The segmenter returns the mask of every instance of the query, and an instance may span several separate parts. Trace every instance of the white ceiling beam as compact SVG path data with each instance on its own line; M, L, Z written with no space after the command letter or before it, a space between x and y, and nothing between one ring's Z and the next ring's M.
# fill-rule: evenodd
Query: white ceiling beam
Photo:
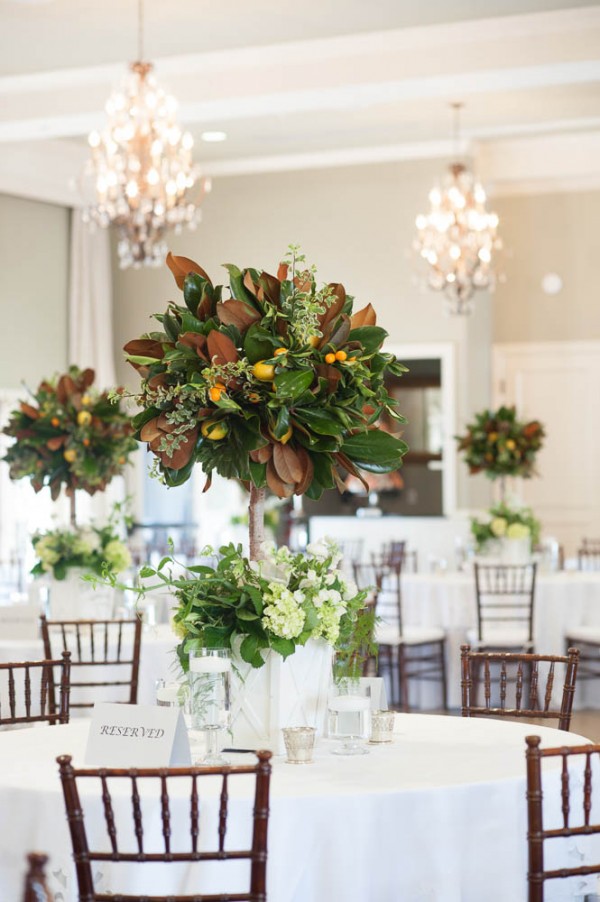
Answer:
M222 123L271 116L292 116L296 114L345 110L351 112L375 106L403 102L416 102L430 98L449 99L479 94L583 84L600 83L600 60L588 60L551 65L539 65L457 73L377 83L345 84L336 87L302 91L280 91L260 95L231 97L181 104L180 119L188 126L192 124ZM0 143L83 136L100 124L102 112L92 110L70 114L0 121Z

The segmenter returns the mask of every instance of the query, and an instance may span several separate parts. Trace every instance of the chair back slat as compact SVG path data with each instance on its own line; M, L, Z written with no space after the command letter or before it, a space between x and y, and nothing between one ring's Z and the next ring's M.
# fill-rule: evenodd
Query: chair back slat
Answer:
M266 902L266 875L271 751L259 751L256 765L200 768L138 769L74 769L70 755L57 758L76 868L80 899L89 902L100 902L108 897L94 890L93 863L103 861L140 863L245 860L250 861L250 886L248 891L184 896L142 896L150 902L165 902L169 899L193 902L201 897L204 902L217 902L228 899L252 902ZM250 848L234 850L224 848L229 813L229 780L248 775L255 777L252 841ZM84 815L78 788L79 781L99 781L111 850L89 849ZM214 850L198 851L200 827L200 805L198 785L199 778L221 776L222 782L218 803L218 841ZM130 780L132 796L132 812L138 852L119 851L114 811L108 781ZM190 813L190 847L181 851L174 847L171 829L172 816L169 783L182 778L191 779ZM139 785L143 782L148 787L154 785L159 798L161 817L161 828L155 839L162 847L160 852L144 848L143 815ZM134 898L116 893L115 898Z
M600 540L595 539L584 539L582 547L577 551L578 569L582 571L591 572L600 570Z
M524 642L531 643L533 638L533 614L537 564L514 565L486 564L475 563L474 568L477 612L478 639L480 643L493 646L494 628L509 626L523 632Z
M220 796L219 817L219 826L218 830L219 836L219 850L221 853L224 849L227 824L228 808L228 791L227 774L224 774L222 783L222 787Z
M577 675L579 649L569 648L567 656L555 656L520 653L472 651L469 645L462 645L461 650L461 669L462 713L465 717L485 715L535 719L541 718L556 719L561 730L569 730ZM557 664L565 667L565 674L560 708L552 708L552 695L555 678L555 668ZM548 666L542 705L539 702L541 665ZM498 684L499 701L494 705L494 683L493 668L499 669ZM483 667L484 695L483 704L478 703L479 675ZM514 707L509 706L507 700L509 682L515 683ZM513 680L509 679L509 671L514 674ZM522 707L526 697L528 707ZM527 678L528 692L524 693Z
M195 854L197 852L199 833L199 802L197 780L197 776L193 774L192 781L191 806L190 818L191 820L191 826L192 850Z
M60 641L64 650L70 649L76 659L71 663L74 668L92 668L99 674L98 678L76 681L74 672L70 687L76 690L106 687L118 687L129 688L128 697L105 698L101 700L126 701L131 704L137 704L142 623L139 617L129 620L94 620L50 621L41 616L41 631L46 656L51 658L53 646ZM79 696L71 702L71 708L91 708L94 704L93 698L82 702ZM111 678L102 680L102 674ZM125 628L130 631L126 635Z
M600 744L590 744L542 749L540 736L526 736L528 843L528 902L544 902L544 882L551 880L600 874L600 863L579 865L549 869L545 867L544 845L551 840L595 835L600 835L600 820L592 821L592 758L595 758L600 770ZM543 761L559 759L561 765L560 778L560 819L561 827L545 826L544 821L543 786ZM583 791L580 803L572 809L570 791L571 783L575 787L579 786L583 768ZM569 772L569 762L579 769L571 782ZM554 791L558 791L558 781L555 781Z
M118 850L118 846L117 835L112 799L109 789L106 774L102 773L100 777L102 790L102 800L103 804L105 821L109 838L111 843L112 850L115 854Z
M171 850L171 832L170 823L171 819L169 801L169 797L166 777L163 773L161 777L161 809L162 831L164 841L165 855L170 858Z
M12 662L0 664L0 727L7 725L23 725L32 723L45 722L53 725L59 723L69 723L70 653L64 651L60 659L45 659L38 661ZM54 668L60 668L58 705L56 702ZM2 711L2 697L5 692L8 696L8 714ZM34 699L34 690L40 697Z

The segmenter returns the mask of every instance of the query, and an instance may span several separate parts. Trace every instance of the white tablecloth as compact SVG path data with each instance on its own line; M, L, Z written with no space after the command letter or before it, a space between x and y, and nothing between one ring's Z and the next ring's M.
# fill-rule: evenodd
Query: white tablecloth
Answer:
M448 634L447 656L449 706L455 708L460 707L460 645L466 641L467 630L476 628L476 602L474 577L471 573L410 574L402 574L403 613L405 626L433 626L443 628ZM564 636L570 626L595 625L600 629L600 573L566 572L559 573L540 573L537 578L534 612L534 639L536 652L542 654L564 654ZM600 683L595 680L578 684L576 695L576 707L600 708ZM411 693L411 703L419 701L439 706L439 694L433 691L419 694Z
M535 730L545 746L584 742L582 738L554 730L506 722L419 715L398 715L394 745L371 747L368 757L332 757L330 742L320 744L314 765L296 768L274 758L269 835L268 902L524 902L526 895L525 735ZM81 720L66 726L32 728L0 734L0 900L14 902L19 898L25 851L37 849L50 853L51 885L60 902L75 902L75 893L68 832L55 758L59 753L73 754L75 766L83 764L88 723ZM93 870L101 875L102 891L177 893L223 891L223 865L188 865L179 873L176 866L135 866L135 880L118 866L102 863ZM230 782L230 849L247 842L253 784L250 778ZM549 867L600 860L600 837L558 842L558 848L566 857L558 859L547 850L546 862ZM189 842L189 787L181 786L172 799L173 850ZM203 842L208 846L216 834L217 784L211 777L202 782ZM546 902L577 899L595 883L592 878L549 882L546 892ZM98 793L94 797L82 796L91 842L106 834ZM131 823L130 787L114 793L117 824ZM559 800L559 771L554 768L545 784L547 798L551 783ZM151 821L159 822L157 803ZM248 756L233 756L247 762Z
M172 631L169 625L160 625L155 627L144 626L142 636L138 696L138 703L143 704L154 704L156 699L155 690L156 680L160 678L167 680L176 679L180 670L176 654L174 650L179 641ZM44 659L42 639L0 639L0 663ZM104 677L110 670L103 671L102 679L123 679L126 668L113 667L111 675ZM109 690L115 697L110 700L126 699L127 693L118 688ZM90 690L90 700L102 701L100 690ZM97 667L91 679L100 679ZM74 681L83 678L81 674L72 677ZM80 701L82 690L78 690Z

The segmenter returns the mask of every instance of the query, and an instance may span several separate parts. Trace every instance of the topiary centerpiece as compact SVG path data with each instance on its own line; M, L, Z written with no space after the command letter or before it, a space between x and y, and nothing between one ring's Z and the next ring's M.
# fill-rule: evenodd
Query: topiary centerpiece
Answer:
M119 404L109 400L108 393L97 391L93 385L95 374L93 370L71 367L66 373L41 382L30 400L20 402L19 407L13 411L3 433L15 439L3 459L9 464L11 479L28 478L36 493L48 485L53 500L57 500L63 488L71 503L71 526L76 524L75 498L77 489L92 495L104 490L112 478L122 473L132 452L137 448L129 417Z
M536 420L525 422L518 420L515 407L502 406L496 411L486 410L476 415L474 421L467 425L465 435L457 437L459 451L464 452L464 458L472 475L482 472L491 480L508 477L531 478L535 473L534 464L538 452L542 447L545 434L544 428L540 422Z
M232 645L250 668L259 669L276 658L298 659L298 652L313 643L336 647L340 632L325 629L311 591L312 566L303 576L300 563L291 558L262 561L265 488L281 498L304 494L317 500L325 489L343 486L348 473L362 479L362 471L381 473L397 470L408 447L400 438L378 428L378 420L384 412L397 421L404 421L384 386L385 373L402 374L406 369L381 347L388 333L376 324L375 312L370 304L353 314L353 301L339 282L317 286L314 269L308 267L294 246L274 276L264 270L227 265L229 286L215 285L198 263L168 254L167 263L183 296L183 304L172 303L155 317L161 328L125 345L126 357L142 378L136 400L142 409L134 421L138 441L147 442L156 459L155 472L170 487L184 483L198 464L206 475L205 491L210 487L213 473L239 480L249 489L249 558L245 560L237 549L222 550L225 564L198 570L188 587L185 581L175 586L181 605L175 618L182 641L182 656L198 642L211 646ZM358 606L353 604L355 589L335 609L356 619ZM275 562L281 572L267 593L262 581ZM333 574L331 585L320 588L343 598ZM333 558L326 555L326 569L335 570ZM231 567L240 573L235 581Z

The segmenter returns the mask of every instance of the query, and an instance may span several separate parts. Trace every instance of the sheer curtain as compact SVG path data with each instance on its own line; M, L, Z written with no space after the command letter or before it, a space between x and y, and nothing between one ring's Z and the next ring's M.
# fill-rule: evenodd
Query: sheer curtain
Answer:
M101 388L113 387L116 383L113 349L112 292L110 243L108 230L98 229L93 233L82 221L80 210L74 210L72 215L71 236L69 303L69 363L85 368L90 367L96 371L96 384Z
M69 363L84 368L90 367L96 371L96 386L100 389L113 388L116 384L115 365L113 351L112 276L109 230L103 229L92 230L82 222L81 212L76 209L72 211L69 295ZM125 498L124 478L118 477L113 480L105 491L91 498L83 492L77 492L78 521L85 522L90 518L99 523L105 521L114 503Z

